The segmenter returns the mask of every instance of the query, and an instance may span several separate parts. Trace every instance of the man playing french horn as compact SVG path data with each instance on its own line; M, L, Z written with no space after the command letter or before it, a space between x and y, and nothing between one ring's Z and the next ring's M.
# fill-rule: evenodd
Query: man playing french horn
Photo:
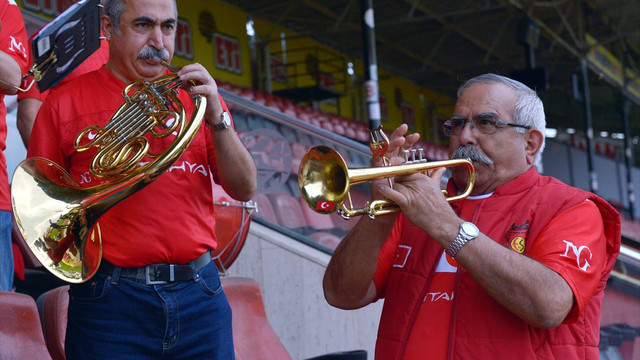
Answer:
M174 70L187 85L179 89L178 96L189 118L197 109L191 97L200 95L206 98L203 123L184 152L170 168L150 184L119 202L99 218L99 225L102 241L102 262L96 274L88 281L71 285L65 350L68 359L179 359L233 359L230 307L222 290L216 266L211 260L210 250L216 247L211 179L219 183L230 196L242 201L251 199L257 188L256 168L250 155L231 126L227 107L219 96L215 80L202 65L194 63L177 70L169 65L173 55L177 23L177 8L175 0L104 0L104 14L101 19L102 32L109 42L109 59L104 67L67 83L46 99L36 119L28 151L28 157L44 157L62 166L83 188L109 183L110 179L101 177L90 167L96 148L80 151L75 147L77 135L83 133L85 143L99 136L115 111L123 104L123 90L129 84L140 79L150 82ZM176 137L173 131L164 138L149 139L149 154L159 154ZM140 167L155 160L149 155L142 159Z

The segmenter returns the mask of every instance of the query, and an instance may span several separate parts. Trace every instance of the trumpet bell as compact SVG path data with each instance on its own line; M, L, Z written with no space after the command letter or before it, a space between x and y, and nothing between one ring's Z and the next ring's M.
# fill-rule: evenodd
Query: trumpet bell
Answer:
M349 190L350 184L346 162L338 152L326 146L316 146L308 151L302 159L298 177L298 182L302 196L310 207L318 213L327 214L336 211L344 202Z
M379 215L385 215L400 211L399 206L387 200L377 200L369 202L363 208L355 209L351 203L349 208L344 205L345 199L349 196L349 186L371 181L419 172L423 172L444 167L464 166L468 173L468 179L467 188L459 195L449 196L443 191L446 201L451 202L465 198L471 193L475 180L475 172L471 161L467 159L455 159L443 161L431 162L420 160L399 165L370 168L348 169L346 163L340 154L327 146L317 146L310 149L301 160L298 177L298 181L301 194L311 209L322 214L326 214L336 211L346 219L365 214L372 218Z

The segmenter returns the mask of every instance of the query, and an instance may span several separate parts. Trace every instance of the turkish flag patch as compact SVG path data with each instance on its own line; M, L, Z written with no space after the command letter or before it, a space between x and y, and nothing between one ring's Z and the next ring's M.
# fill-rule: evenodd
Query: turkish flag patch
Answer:
M335 202L328 201L324 200L322 200L317 203L316 210L327 211L331 211L333 210L335 206Z

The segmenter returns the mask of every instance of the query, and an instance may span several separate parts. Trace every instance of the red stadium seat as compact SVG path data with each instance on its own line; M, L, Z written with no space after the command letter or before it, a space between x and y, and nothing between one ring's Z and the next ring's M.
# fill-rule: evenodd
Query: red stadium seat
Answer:
M221 280L223 288L233 312L232 323L235 354L236 360L286 360L291 358L267 319L260 288L257 282L251 278L233 277L223 277Z
M243 97L248 100L254 100L255 96L253 90L249 88L242 88L240 91L239 95Z
M361 141L359 142L364 142L368 143L370 139L369 130L363 125L361 126L356 127L356 140Z
M293 174L297 174L299 170L300 164L302 159L306 153L307 149L304 145L298 142L291 142L290 145L292 154L292 158L291 173Z
M279 223L281 225L291 229L306 228L307 224L304 217L299 203L297 199L291 195L284 193L272 193L268 195Z
M357 133L355 129L351 124L350 126L346 127L345 128L345 136L351 139L357 139Z
M255 216L262 218L266 220L275 224L279 223L274 211L273 207L269 199L265 194L258 193L254 195L253 200L257 205L257 210Z
M320 127L328 131L333 132L334 132L334 124L328 120L320 120Z
M304 199L299 196L298 201L302 210L302 213L306 221L307 225L316 230L330 230L335 227L333 222L330 216L323 214L318 213L311 209Z
M36 304L34 300L31 296L20 293L0 291L0 359L11 359L50 360L52 359L46 347Z
M68 290L70 286L64 285L48 291L40 295L37 300L38 309L40 316L41 323L46 345L53 359L58 360L63 360L66 358L64 348L67 323L67 312L69 300Z

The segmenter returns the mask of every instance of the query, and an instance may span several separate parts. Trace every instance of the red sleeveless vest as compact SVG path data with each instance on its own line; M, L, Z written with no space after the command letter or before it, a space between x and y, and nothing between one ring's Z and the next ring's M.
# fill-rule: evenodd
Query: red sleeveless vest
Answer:
M492 196L482 201L478 210L479 215L476 224L484 234L507 247L507 232L514 225L528 224L528 230L520 233L525 239L525 255L543 229L557 214L587 199L592 200L598 207L602 215L607 243L607 260L596 293L575 321L566 321L554 329L543 329L532 327L493 300L465 269L460 266L456 276L455 295L450 330L448 359L511 359L517 356L519 360L530 359L599 359L598 343L599 339L600 307L607 279L619 252L620 242L620 220L618 212L609 204L594 194L569 186L556 179L539 175L533 167L524 174L497 189ZM376 347L376 359L401 359L411 330L439 257L443 249L420 229L411 225L402 214L397 220L402 222L401 245L411 247L411 254L402 268L395 267L391 270L384 294L385 301L380 322ZM455 189L450 181L449 190L451 194ZM428 359L428 348L424 354Z

